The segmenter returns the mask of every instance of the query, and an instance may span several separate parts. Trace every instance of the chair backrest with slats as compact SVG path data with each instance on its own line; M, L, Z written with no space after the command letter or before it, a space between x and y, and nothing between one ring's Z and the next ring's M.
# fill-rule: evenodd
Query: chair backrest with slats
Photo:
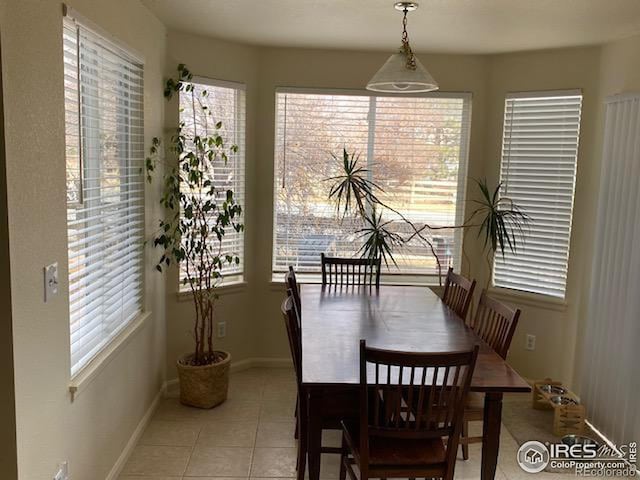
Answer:
M368 457L368 438L373 436L409 439L442 439L447 436L447 461L454 462L462 424L465 403L478 352L477 344L472 350L460 352L427 353L399 352L366 347L366 340L361 340L360 348L361 452Z
M288 297L283 302L281 308L287 332L288 339L297 380L298 388L300 389L302 377L301 366L301 337L300 320L296 310L293 295L290 293Z
M472 300L476 282L475 280L470 280L461 275L454 273L453 268L449 268L445 282L444 293L442 298L444 303L458 315L461 319L466 321L468 310Z
M521 312L520 309L512 309L500 302L488 296L485 290L481 295L476 314L471 325L476 334L481 338L499 354L504 359L506 359L510 345L516 329Z
M289 265L289 269L285 276L285 285L288 290L293 297L296 305L297 310L299 315L301 315L301 301L298 283L293 267Z
M322 279L322 285L356 286L363 285L380 287L381 259L374 260L362 258L350 258L328 257L321 253Z

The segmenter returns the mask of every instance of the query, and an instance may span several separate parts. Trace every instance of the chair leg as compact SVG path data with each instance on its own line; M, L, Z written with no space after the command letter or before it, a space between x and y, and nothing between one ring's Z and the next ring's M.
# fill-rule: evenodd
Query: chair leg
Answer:
M307 443L306 432L304 432L304 428L301 426L300 430L300 434L298 440L298 448L296 465L297 475L297 480L304 480L305 476L306 469L307 449ZM296 423L299 424L299 422Z
M466 420L463 421L462 432L462 437L465 441L462 445L463 460L468 460L469 458L469 446L467 442L469 437L469 422Z
M294 436L295 440L299 438L299 427L298 423L299 409L299 400L297 396L296 401L295 412L294 414L296 422Z
M340 464L339 480L346 480L346 465L348 453L347 448L346 442L343 433L342 440Z
M296 406L296 431L298 443L298 450L296 466L297 474L297 480L304 480L306 471L308 451L308 434L306 410L306 403L298 398Z

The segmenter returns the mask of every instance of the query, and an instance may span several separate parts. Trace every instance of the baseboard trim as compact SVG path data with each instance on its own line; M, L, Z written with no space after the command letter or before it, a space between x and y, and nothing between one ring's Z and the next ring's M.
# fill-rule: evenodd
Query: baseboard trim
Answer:
M231 363L231 372L236 372L252 368L258 367L281 368L292 368L292 359L285 357L280 358L264 357L254 357Z
M117 480L121 473L132 452L151 420L164 394L166 386L166 381L161 389L156 395L154 399L135 429L127 443L105 480Z
M292 359L284 357L282 358L264 357L254 357L245 359L234 362L231 363L230 369L231 373L238 372L257 367L280 368L292 368ZM173 378L165 382L163 390L165 392L178 384L178 378Z

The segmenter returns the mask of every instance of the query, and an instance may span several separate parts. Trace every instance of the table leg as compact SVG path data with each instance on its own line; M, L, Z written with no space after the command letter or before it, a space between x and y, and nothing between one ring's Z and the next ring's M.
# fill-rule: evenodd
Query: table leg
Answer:
M502 403L503 396L502 392L485 393L483 431L482 461L481 480L493 480L495 476L498 459L501 423Z
M309 480L319 480L320 476L321 451L322 435L322 420L321 415L322 407L321 403L322 399L322 393L312 388L308 391L308 402L307 406L308 414L308 433L308 442L307 446L308 450L308 462Z

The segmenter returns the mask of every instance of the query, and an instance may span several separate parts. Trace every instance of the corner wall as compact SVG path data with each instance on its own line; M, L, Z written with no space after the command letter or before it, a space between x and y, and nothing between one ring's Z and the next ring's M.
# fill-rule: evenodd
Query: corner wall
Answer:
M504 98L507 92L570 89L582 89L584 97L566 302L559 304L540 298L529 299L521 295L499 295L503 300L523 309L521 320L508 360L524 377L531 378L554 377L571 384L573 380L576 340L579 333L580 304L585 293L591 262L591 219L594 215L599 167L598 139L600 124L600 74L601 46L496 55L420 55L421 61L426 64L444 91L468 91L473 93L472 121L468 176L497 182L499 176ZM387 57L388 53L282 48L249 47L170 31L168 68L175 68L176 63L187 63L194 73L224 80L245 81L252 93L247 98L248 120L253 133L248 137L247 184L247 286L228 294L223 292L217 318L228 321L229 336L218 344L230 350L236 360L249 358L288 359L287 343L279 312L283 291L282 283L271 279L271 263L273 220L273 169L275 114L275 88L281 86L362 89L370 77ZM186 351L191 345L186 333L190 324L191 306L170 293L166 301L169 316L168 368L172 369L177 355ZM470 266L463 264L463 272L477 278L480 286L485 287L488 273L483 261ZM470 257L479 257L480 246L473 231L464 240ZM537 335L536 351L525 351L524 340L527 333ZM178 123L171 115L178 107L168 106L167 127ZM167 291L174 292L177 287L177 278L168 278ZM467 199L476 193L470 181L467 188ZM248 66L257 60L257 69ZM169 370L169 378L176 376Z
M18 471L20 480L52 479L60 462L68 460L71 477L80 480L104 479L113 467L138 424L160 390L164 379L165 339L163 282L146 268L145 306L152 316L105 365L74 401L70 402L69 315L67 273L67 254L62 31L62 8L60 2L47 0L7 0L2 19L1 31L7 171L7 192L11 274L11 303L13 318L13 355L14 359ZM136 0L72 0L68 3L81 14L145 56L145 141L148 146L152 135L162 135L164 109L162 94L165 57L165 27ZM43 302L43 266L58 261L61 282L58 296L48 303ZM161 213L157 207L157 192L148 187L146 194L146 218L148 231L156 225L155 220Z
M512 346L509 361L524 377L533 378L551 376L571 384L574 374L575 343L584 278L589 272L591 245L590 220L595 209L594 190L599 170L596 147L599 124L600 46L496 55L421 55L421 61L426 64L444 91L468 91L473 93L472 121L468 176L497 182L499 174L504 96L511 91L582 89L584 96L574 215L566 303L561 305L538 298L532 301L520 295L501 295L503 300L522 309L521 322ZM169 69L179 63L187 63L194 73L220 79L246 81L252 93L247 99L248 119L253 119L255 132L247 138L249 152L252 138L256 147L247 163L247 285L237 293L222 295L218 319L228 320L229 336L218 344L232 351L236 360L253 357L273 359L288 359L287 343L279 312L283 291L282 283L271 279L271 263L273 220L273 169L275 114L275 88L281 86L362 89L369 78L386 58L388 53L281 48L250 47L174 32L169 32ZM186 351L190 344L185 335L192 309L188 303L180 303L171 292L166 300L170 326L168 368L172 368L177 355ZM488 273L482 261L470 266L463 264L463 272L477 278L480 286L485 287ZM470 258L479 257L480 247L472 231L464 240ZM524 339L527 332L537 336L536 351L525 351ZM177 124L168 112L177 111L176 106L168 106L167 126ZM178 279L174 276L167 285L167 292L175 291ZM467 187L467 199L476 193L470 181ZM257 59L257 71L246 66Z
M244 82L247 86L247 159L246 182L246 285L220 290L221 299L217 307L217 321L227 321L227 338L216 340L218 348L229 350L235 362L252 358L279 364L289 361L288 345L280 311L284 288L279 278L272 282L271 265L273 226L273 173L275 114L275 87L280 86L362 89L369 78L388 57L388 51L383 53L252 47L179 32L170 31L168 37L167 74L173 74L178 63L185 63L195 75L217 79ZM419 56L438 80L443 90L472 92L473 96L471 139L468 174L473 177L483 176L484 122L486 103L486 60L480 56L458 55ZM192 341L189 335L193 310L189 295L177 296L178 276L176 270L167 276L168 378L175 378L175 362L178 356L190 350ZM166 122L167 132L178 124L176 102L167 104ZM472 234L469 249L474 252L474 238Z

